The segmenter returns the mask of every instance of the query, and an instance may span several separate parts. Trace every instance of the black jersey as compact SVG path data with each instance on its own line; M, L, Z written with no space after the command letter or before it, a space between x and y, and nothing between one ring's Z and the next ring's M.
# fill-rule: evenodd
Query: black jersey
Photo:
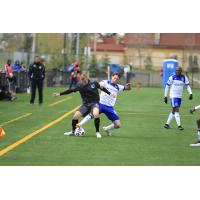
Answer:
M99 94L98 89L101 89L99 83L96 81L94 81L88 80L88 84L86 85L81 84L83 83L78 83L78 84L74 89L70 89L65 91L59 94L62 95L69 94L73 92L79 92L81 96L83 103L83 104L88 103L99 103ZM104 88L103 87L103 91L104 91L109 94L110 94L110 92Z
M40 62L38 63L35 62L31 64L29 68L29 71L28 75L29 73L29 78L32 80L43 80L45 77L45 66L41 63Z

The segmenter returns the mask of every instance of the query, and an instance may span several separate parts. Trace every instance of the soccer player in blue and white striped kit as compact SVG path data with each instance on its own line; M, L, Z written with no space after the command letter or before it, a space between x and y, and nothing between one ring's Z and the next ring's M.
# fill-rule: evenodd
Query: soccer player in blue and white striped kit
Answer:
M111 81L106 80L102 80L99 84L100 84L100 86L104 87L110 92L111 92L116 95L116 96L110 96L106 94L106 93L102 91L100 95L100 99L99 103L100 113L104 113L110 121L112 121L113 122L109 125L105 127L103 127L103 130L108 134L106 135L111 135L110 130L120 128L121 125L119 117L114 108L115 102L116 104L117 97L117 93L122 92L126 90L131 90L131 84L129 83L123 86L123 85L118 84L118 83L120 79L120 74L118 73L113 73L111 79ZM88 115L79 123L77 127L81 126L93 118L92 114Z
M189 94L189 100L192 100L193 98L192 91L190 87L188 78L184 75L182 75L182 69L181 67L177 67L176 70L176 74L169 77L169 78L166 85L164 95L164 101L167 105L168 98L167 100L167 96L169 88L170 88L170 98L171 102L172 110L169 115L168 119L165 125L164 124L164 128L169 129L170 127L169 125L173 120L175 118L179 130L184 130L184 129L181 125L179 110L180 106L181 106L182 98L183 87L186 86L187 90Z

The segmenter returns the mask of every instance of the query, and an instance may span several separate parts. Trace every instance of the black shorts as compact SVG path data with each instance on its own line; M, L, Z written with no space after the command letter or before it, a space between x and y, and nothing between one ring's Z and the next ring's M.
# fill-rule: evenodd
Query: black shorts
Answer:
M78 110L82 115L84 117L90 113L91 113L94 108L99 108L99 104L97 103L87 103L82 105L78 108L77 112Z

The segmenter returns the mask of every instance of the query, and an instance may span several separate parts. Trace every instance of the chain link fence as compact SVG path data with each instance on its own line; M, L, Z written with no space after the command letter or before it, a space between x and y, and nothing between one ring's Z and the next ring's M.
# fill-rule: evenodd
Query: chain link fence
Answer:
M162 87L162 77L159 72L155 72L153 71L149 72L141 71L135 71L134 73L130 74L128 74L128 79L124 74L121 78L120 83L122 84L126 84L124 83L128 82L132 83L134 87L136 84L140 84L143 87ZM69 85L69 75L68 73L61 70L55 69L46 72L46 77L44 83L45 87L52 87L59 86L68 87ZM27 71L23 71L19 72L15 72L14 74L16 78L16 90L18 93L21 92L26 92L30 84ZM190 83L192 88L200 88L200 73L187 73L188 78L189 76ZM2 86L7 84L5 77L5 73L1 71L0 76L0 85L3 85ZM90 78L99 81L104 79L108 79L108 75L105 73L100 76L98 76L94 78Z
M145 54L141 54L141 56L123 56L111 54L105 56L102 54L100 57L96 56L96 61L97 63L101 62L105 64L103 68L98 68L96 65L98 71L96 71L95 76L92 76L91 69L94 72L96 68L90 68L85 64L87 63L91 64L91 57L86 62L86 57L83 55L79 55L79 63L82 70L87 70L91 78L99 81L103 79L108 79L107 67L106 62L114 63L118 63L121 67L122 74L121 83L124 84L127 82L130 82L134 85L140 83L144 87L161 87L162 77L160 71L162 68L162 63L165 57L151 57ZM65 55L56 53L48 54L42 53L41 56L46 67L46 71L45 86L48 87L60 86L64 86L68 87L69 83L69 74L67 71L67 67L71 63L75 61L75 55ZM25 64L25 71L15 72L14 74L16 78L16 84L17 92L25 92L30 84L27 72L29 64L33 61L35 55L27 52L16 52L12 53L4 52L0 54L0 84L5 86L6 82L5 77L4 66L7 60L11 59L14 63L17 59ZM200 73L196 72L194 73L188 72L187 75L189 77L192 88L200 88ZM123 73L125 64L132 64L132 69L127 75ZM189 61L184 57L180 57L179 55L178 59L180 59L180 63L185 65ZM183 69L187 72L187 66ZM66 66L63 66L63 63L66 63ZM63 60L65 58L67 62ZM104 56L104 60L102 57Z
M74 62L75 60L79 60L80 67L83 69L87 69L87 64L92 62L92 56L95 55L95 62L107 62L119 64L124 65L131 64L135 70L154 70L158 71L162 69L162 65L164 60L169 58L173 58L178 60L180 65L185 71L189 71L189 68L193 66L190 65L194 65L198 68L200 67L199 64L200 54L196 53L191 54L191 53L183 50L176 52L163 53L158 51L150 53L146 50L143 52L133 52L128 54L122 53L97 52L96 54L92 53L87 57L86 55L82 54L75 55L75 54L51 53L40 52L36 54L37 53L21 52L15 52L11 53L7 52L0 52L0 69L4 68L4 65L8 59L11 59L13 64L17 60L24 62L25 66L29 66L32 61L34 60L34 56L39 54L42 58L45 63L47 69L51 69L56 68L63 69L67 66Z

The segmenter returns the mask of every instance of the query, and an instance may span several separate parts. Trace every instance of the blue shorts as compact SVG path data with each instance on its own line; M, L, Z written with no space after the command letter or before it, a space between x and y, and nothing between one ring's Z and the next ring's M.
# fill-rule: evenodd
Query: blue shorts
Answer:
M107 118L113 122L113 121L118 120L119 120L119 117L113 107L104 105L103 104L99 104L100 108L100 114L103 113L107 116Z
M173 98L169 99L171 100L171 105L173 108L176 107L180 107L181 105L181 103L182 99L180 98Z

